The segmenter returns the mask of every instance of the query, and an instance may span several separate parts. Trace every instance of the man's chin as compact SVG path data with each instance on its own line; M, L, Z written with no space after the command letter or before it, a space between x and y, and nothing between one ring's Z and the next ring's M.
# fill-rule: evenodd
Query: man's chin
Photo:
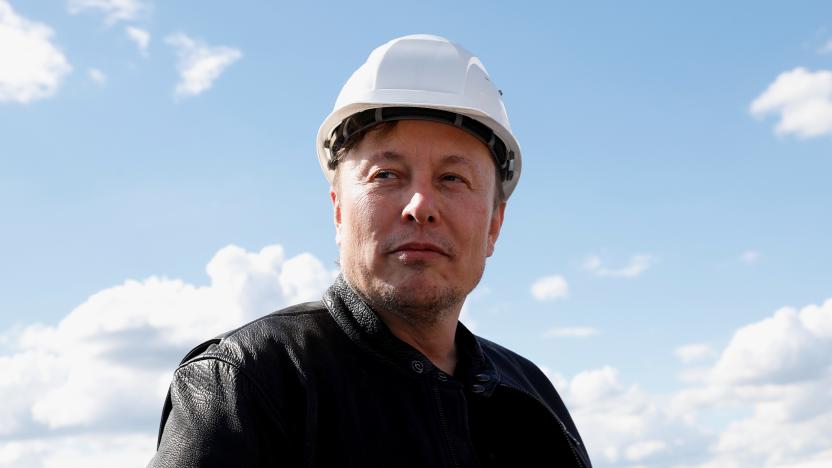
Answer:
M424 294L427 291L450 287L450 282L444 279L430 268L426 267L421 268L417 267L412 267L380 280L387 287L400 291L401 294L414 295Z
M411 321L427 323L432 323L440 319L462 304L465 298L465 293L452 287L448 282L422 275L378 281L363 294L373 308L402 315L408 317Z

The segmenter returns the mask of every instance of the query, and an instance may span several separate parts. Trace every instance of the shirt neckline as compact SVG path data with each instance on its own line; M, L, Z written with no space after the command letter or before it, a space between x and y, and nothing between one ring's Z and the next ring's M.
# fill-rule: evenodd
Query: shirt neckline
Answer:
M486 359L478 339L465 325L458 321L455 336L458 362L453 377L436 367L426 356L394 335L383 321L339 273L332 286L324 294L323 301L333 318L350 339L364 349L393 364L406 372L436 377L440 380L457 379L465 385L474 381L482 381L482 376L487 375L492 383L496 374L491 361Z

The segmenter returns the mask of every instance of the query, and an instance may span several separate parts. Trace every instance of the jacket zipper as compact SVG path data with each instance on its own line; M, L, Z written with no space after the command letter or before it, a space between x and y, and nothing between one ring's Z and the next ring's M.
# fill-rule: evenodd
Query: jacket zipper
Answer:
M460 468L455 451L450 439L447 420L445 414L442 403L439 389L436 385L432 385L432 388L439 414L439 421L451 458L452 463L455 468Z
M558 416L551 411L548 406L543 403L535 396L525 390L501 383L502 386L508 389L522 394L530 398L541 406L557 421L558 425L563 433L567 438L568 444L577 463L580 468L590 468L592 464L585 463L577 451L576 446L582 446L581 442L574 436L570 433Z

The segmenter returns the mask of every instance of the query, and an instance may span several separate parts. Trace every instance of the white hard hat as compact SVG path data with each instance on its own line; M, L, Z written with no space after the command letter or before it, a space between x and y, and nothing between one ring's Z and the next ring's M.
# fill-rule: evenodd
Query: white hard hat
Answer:
M521 168L520 148L512 133L505 107L501 99L502 92L495 87L479 59L463 48L442 37L430 35L411 35L394 39L375 49L364 64L353 73L340 92L332 112L323 122L317 134L317 151L320 165L328 181L332 182L336 162L334 158L338 148L355 133L381 122L410 119L439 121L456 126L471 133L488 146L498 166L506 199L511 195L518 181Z

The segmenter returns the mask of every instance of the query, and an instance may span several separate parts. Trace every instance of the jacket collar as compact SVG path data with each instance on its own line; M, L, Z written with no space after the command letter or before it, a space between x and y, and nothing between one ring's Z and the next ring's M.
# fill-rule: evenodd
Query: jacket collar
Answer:
M395 336L381 319L347 283L340 274L324 295L323 301L332 316L349 338L363 349L392 364L404 372L430 377L442 381L449 381L451 377L439 369L419 351ZM497 385L497 373L491 360L486 358L479 340L461 322L457 322L455 337L458 357L457 367L453 379L458 379L464 386L478 386L482 389L477 393L490 394Z

